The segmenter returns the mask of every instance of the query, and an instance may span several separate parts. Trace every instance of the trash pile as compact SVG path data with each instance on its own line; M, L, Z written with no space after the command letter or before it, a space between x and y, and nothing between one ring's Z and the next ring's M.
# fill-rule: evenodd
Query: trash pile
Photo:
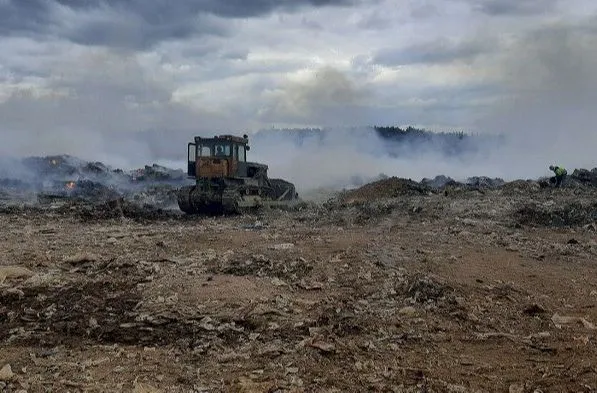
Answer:
M516 210L513 215L516 221L521 225L558 227L581 226L597 222L597 203L571 202L559 205L535 204L528 204Z
M503 179L497 178L491 178L484 176L477 176L468 178L464 183L459 182L451 178L444 175L439 175L432 179L426 178L421 179L421 184L422 184L434 189L444 189L448 187L473 188L497 188L502 186L506 183Z
M572 180L574 182L589 186L597 187L597 168L593 168L592 170L582 169L575 169L570 177Z
M504 185L505 181L499 178L491 178L483 176L477 176L466 179L466 185L474 187L483 188L498 188Z
M461 184L449 177L443 175L439 175L432 179L426 178L421 179L421 183L431 188L437 189L452 185L452 186Z
M519 193L532 192L547 188L553 188L549 178L541 178L534 180L516 180L507 182L500 178L492 178L484 176L476 176L468 178L463 182L457 181L450 177L443 175L438 175L432 179L424 178L419 182L394 176L378 180L364 185L358 188L344 191L338 199L347 202L360 202L411 195L428 195L457 189L467 191L501 190L507 193ZM597 187L597 167L591 170L576 169L563 184L569 188L587 188Z
M396 177L389 177L391 178L376 181L365 185L354 190L347 191L340 196L340 199L346 202L353 202L366 201L376 199L392 198L405 195L422 195L429 194L431 190L428 186L414 181L410 179L403 179Z
M176 206L175 189L190 183L182 169L173 169L155 164L147 165L143 168L127 171L112 168L100 162L89 162L67 155L42 157L29 157L19 160L13 159L0 161L0 200L6 203L16 202L20 203L27 202L46 204L61 201L82 201L95 204L100 204L121 198L140 204L152 205L162 209Z
M144 168L133 171L130 175L132 181L137 182L145 182L149 181L153 182L157 181L170 183L172 182L176 183L184 180L186 175L183 170L175 170L162 166L156 164L150 165L152 166L146 165Z
M20 160L0 159L0 206L24 206L51 207L55 212L58 203L81 217L92 218L129 217L136 218L168 218L179 212L177 201L177 189L193 183L182 169L172 169L158 164L146 165L142 168L131 170L114 169L101 162L89 162L68 155L29 157ZM502 211L502 216L508 216L520 225L544 225L557 226L580 225L595 222L595 208L589 203L577 208L573 203L557 207L541 204L556 190L548 177L531 180L518 180L507 182L502 179L478 175L459 182L443 174L418 181L380 174L375 180L359 187L339 192L326 192L328 200L318 196L327 211L334 212L335 216L329 219L343 221L341 208L350 204L355 210L352 218L362 222L386 216L397 209L402 210L409 216L440 217L446 209L439 200L432 208L428 206L423 212L419 199L433 196L480 195L487 193L499 193L513 199L528 197L538 198L537 203L518 204ZM577 169L568 176L560 193L583 192L597 187L597 167L591 170ZM363 179L355 178L353 183L364 183ZM318 209L313 205L310 211L314 212ZM478 216L482 210L476 210Z

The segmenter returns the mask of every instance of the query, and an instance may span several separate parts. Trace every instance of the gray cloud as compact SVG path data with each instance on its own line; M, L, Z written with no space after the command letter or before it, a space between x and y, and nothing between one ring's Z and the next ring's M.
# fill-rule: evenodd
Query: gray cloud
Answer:
M179 0L175 1L163 0L91 0L87 1L69 0L5 0L0 5L0 35L51 36L65 38L77 43L89 45L100 45L123 48L146 49L163 40L181 39L196 35L226 35L231 31L230 24L220 19L233 18L246 18L262 16L274 11L294 12L304 7L351 6L356 4L356 0L282 0L278 1L264 0Z
M552 11L555 7L559 0L468 0L472 2L474 9L486 14L496 16L527 16L543 14Z
M78 19L75 26L64 32L64 37L73 42L85 45L99 45L118 48L147 49L151 47L156 43L165 40L171 40L184 39L192 35L211 36L227 36L230 32L225 22L208 15L187 15L169 20L163 20L159 22L148 20L137 14L122 14L116 10L98 10L94 12L81 15Z
M50 12L51 8L51 3L43 0L32 0L20 1L7 0L0 2L0 35L5 36L10 36L16 34L33 34L40 31L48 31L53 23Z
M437 4L432 2L428 0L420 0L416 1L411 1L409 5L410 7L410 15L415 18L420 19L428 18L432 16L437 16L440 12Z
M357 24L358 27L363 29L370 30L384 30L392 26L396 22L392 18L385 16L381 15L378 11L375 11L365 15Z
M479 39L460 42L456 42L446 39L438 39L433 41L413 45L403 48L389 48L383 49L374 54L372 61L373 63L387 66L395 66L419 64L438 64L449 63L455 61L468 61L473 60L478 56L495 51L495 41L491 40L483 41Z
M309 30L317 30L315 31L323 30L323 26L319 23L313 20L303 17L301 20L301 26Z

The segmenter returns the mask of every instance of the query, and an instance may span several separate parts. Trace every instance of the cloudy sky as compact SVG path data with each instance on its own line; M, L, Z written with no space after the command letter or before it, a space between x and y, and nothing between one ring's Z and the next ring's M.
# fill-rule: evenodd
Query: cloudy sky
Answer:
M594 119L597 85L597 2L589 0L154 0L0 0L0 132L3 138L0 154L72 153L84 158L97 158L98 151L120 156L134 150L139 156L172 157L185 149L178 144L194 134L224 132L237 133L271 127L345 125L417 125L438 129L460 128L482 132L509 129L515 124L536 130L550 128L549 138L560 138L563 126L588 127ZM139 145L140 134L148 143Z

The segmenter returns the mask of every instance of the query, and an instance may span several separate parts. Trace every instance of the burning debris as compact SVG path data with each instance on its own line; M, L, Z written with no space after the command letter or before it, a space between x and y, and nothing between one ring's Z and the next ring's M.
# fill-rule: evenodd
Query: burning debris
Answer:
M3 201L14 202L36 201L43 204L69 200L79 200L91 203L101 203L123 197L144 204L155 204L159 207L170 207L175 204L176 198L172 191L178 187L188 184L184 171L167 168L156 164L132 171L124 171L120 169L113 169L100 162L89 162L67 155L42 157L29 157L19 160L5 161L0 169L0 197Z
M21 160L3 161L0 167L0 200L3 205L26 204L54 205L58 203L74 202L84 204L102 206L111 201L122 200L143 209L178 210L176 190L193 183L182 169L172 169L156 164L129 171L114 169L100 162L88 162L71 156L29 157ZM497 192L514 198L518 195L537 195L550 192L553 187L548 178L533 180L506 182L502 179L479 176L457 181L447 176L439 175L432 179L424 178L419 182L394 176L378 175L373 182L366 183L362 178L352 179L360 187L340 192L332 203L333 207L345 204L369 204L384 200L395 201L386 205L365 206L358 217L369 217L374 211L376 216L382 216L393 211L397 202L416 197L425 198L435 195L446 196L472 192L478 193ZM531 204L514 208L510 213L518 223L525 225L573 225L592 222L594 215L588 213L581 217L583 209L567 211L562 207L557 208ZM597 168L591 170L577 169L566 179L565 188L575 190L597 188ZM413 203L408 214L418 214L420 207ZM112 215L101 213L86 215L90 216L105 217ZM147 216L157 216L152 211ZM105 213L106 209L98 208Z
M162 166L155 164L151 166L146 165L144 168L133 171L131 175L131 180L134 182L154 181L169 182L179 182L185 179L186 173L182 170L175 170Z

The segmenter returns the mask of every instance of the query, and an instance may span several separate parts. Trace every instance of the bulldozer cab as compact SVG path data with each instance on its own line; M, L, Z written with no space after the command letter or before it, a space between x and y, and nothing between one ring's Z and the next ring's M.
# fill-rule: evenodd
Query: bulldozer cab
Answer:
M245 134L242 138L229 135L224 135L211 138L195 137L194 142L188 144L188 166L187 171L189 177L196 178L235 177L243 175L243 170L246 166L246 153L249 149L247 136Z

